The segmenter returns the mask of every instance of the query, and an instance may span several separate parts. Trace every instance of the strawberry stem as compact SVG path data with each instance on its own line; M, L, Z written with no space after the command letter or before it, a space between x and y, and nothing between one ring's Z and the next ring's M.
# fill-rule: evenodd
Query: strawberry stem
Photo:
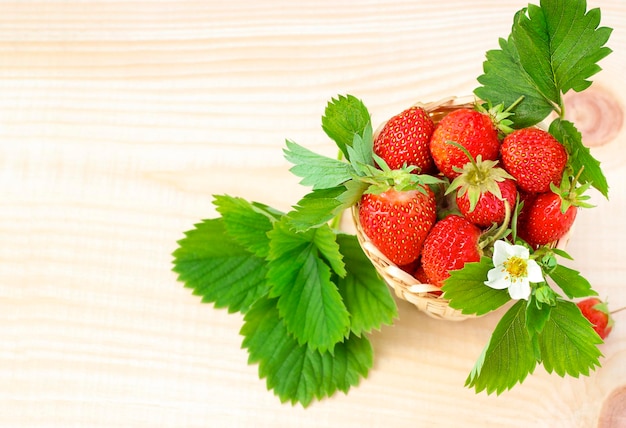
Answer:
M522 95L515 101L505 110L504 109L504 113L510 113L512 109L516 107L517 105L521 103L521 102L525 97L526 96Z
M508 200L504 200L505 212L505 217L501 225L496 230L485 233L485 239L478 244L481 250L489 246L499 239L506 235L509 229L508 228L511 216L511 208Z
M611 315L615 314L622 311L626 310L626 306L619 308L610 312Z

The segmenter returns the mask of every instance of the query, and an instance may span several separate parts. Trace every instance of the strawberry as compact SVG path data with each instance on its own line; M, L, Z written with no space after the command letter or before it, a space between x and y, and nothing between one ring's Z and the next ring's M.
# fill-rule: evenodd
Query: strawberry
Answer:
M517 188L513 179L506 179L497 183L498 190L501 196L491 192L482 193L473 210L470 199L467 194L461 196L457 194L457 204L460 211L469 221L478 226L483 227L487 227L496 223L501 224L506 217L505 200L511 209L516 205Z
M529 207L524 208L524 222L519 225L518 235L535 249L540 246L549 244L563 237L569 230L573 224L577 213L577 206L571 205L563 212L561 208L563 201L561 195L553 192L546 192L538 195Z
M464 152L469 160L465 165L462 170L458 170L461 174L454 179L446 191L446 195L456 191L456 203L459 210L469 221L481 227L487 227L505 220L506 215L505 200L511 209L515 206L517 197L517 188L511 176L501 168L496 167L498 161L483 160L480 154L475 160L463 146L457 146ZM451 142L455 146L457 143Z
M430 151L437 168L447 177L452 179L461 174L455 168L462 168L468 161L467 157L463 151L457 147L450 145L447 141L453 141L464 147L475 158L480 154L483 160L496 160L499 156L500 142L498 136L498 131L490 115L472 109L462 108L449 113L437 124L430 141Z
M505 137L500 150L503 167L508 172L517 180L518 187L525 192L542 193L550 190L550 184L557 184L561 181L568 158L567 152L562 144L547 132L538 128L524 128L515 131Z
M427 187L423 187L422 191L418 190L397 191L393 188L379 194L363 194L359 204L359 219L364 232L382 253L394 263L398 265L406 265L416 260L419 256L426 236L436 219L436 203L433 192Z
M412 273L413 277L419 282L423 284L430 284L430 281L425 272L423 266L420 261L417 267Z
M608 306L606 303L595 297L591 297L578 302L577 305L581 311L582 315L590 321L593 326L593 328L600 337L600 338L605 339L610 333L614 325L614 321L609 311Z
M420 107L411 107L390 119L383 127L375 139L373 148L375 153L383 159L391 169L398 169L405 165L418 167L420 173L429 173L434 172L434 163L429 150L429 142L435 126L433 121L426 111Z
M420 187L412 190L398 190L392 187L380 193L365 193L361 198L359 204L359 219L364 232L379 250L391 261L397 265L406 265L411 263L419 257L426 236L436 220L436 201L433 192L426 185L417 185Z
M584 194L592 184L588 182L577 188L576 184L583 169L574 177L564 177L560 187L550 183L551 191L539 194L532 198L528 198L522 211L517 227L519 236L534 248L552 243L563 237L569 231L575 220L579 207L589 208L593 206L586 202L590 197Z
M481 257L481 251L479 247L479 239L481 235L481 230L462 216L450 215L435 224L426 238L422 252L422 265L425 273L433 285L440 287L449 276L449 271L462 268L468 262L478 262Z

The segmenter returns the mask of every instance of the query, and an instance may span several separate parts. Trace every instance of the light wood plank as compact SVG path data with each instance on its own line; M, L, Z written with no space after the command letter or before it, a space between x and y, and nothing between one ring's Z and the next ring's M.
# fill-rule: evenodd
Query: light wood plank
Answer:
M513 12L527 4L521 1L372 1L206 1L0 2L0 243L0 426L130 426L134 427L271 426L427 426L594 427L607 397L626 384L626 312L617 313L617 327L603 348L603 367L587 379L561 379L539 370L519 387L499 397L475 394L462 384L497 321L496 315L455 324L432 320L401 301L398 323L373 335L377 363L369 378L348 394L317 402L307 409L281 404L264 386L240 345L241 317L202 304L175 280L170 255L182 233L202 218L214 216L210 195L224 193L253 198L285 210L305 192L281 155L285 137L328 155L335 151L321 130L320 117L329 98L349 92L365 100L376 121L382 121L414 102L472 93L486 50L497 47L497 38L508 34ZM593 150L605 167L612 191L609 203L597 197L598 208L581 213L569 248L576 266L615 307L626 306L621 246L626 212L626 132L620 128ZM603 24L615 28L610 44L615 52L604 61L594 86L608 93L617 115L626 105L626 87L622 84L626 61L626 4L619 0L589 1L603 10Z

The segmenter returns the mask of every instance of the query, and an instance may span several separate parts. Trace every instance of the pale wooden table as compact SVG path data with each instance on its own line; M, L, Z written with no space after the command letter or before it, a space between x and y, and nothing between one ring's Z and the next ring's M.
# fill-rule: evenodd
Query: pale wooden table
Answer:
M319 126L325 103L336 94L353 94L364 100L376 121L382 121L416 101L472 93L486 50L497 47L497 38L508 34L513 13L527 3L521 0L449 1L198 1L0 2L0 427L41 426L78 427L322 427L485 426L596 427L604 403L614 396L613 415L626 427L626 312L618 313L616 329L603 347L603 367L588 378L576 379L547 375L541 366L524 384L500 396L477 395L462 384L494 327L498 317L455 323L432 320L401 301L399 321L373 336L376 362L369 378L349 393L315 403L308 409L280 404L249 365L238 334L242 317L204 305L175 279L170 255L183 232L200 219L215 216L210 195L224 193L256 199L285 210L304 193L280 152L287 137L327 155L335 152ZM626 265L623 258L626 206L626 132L621 122L626 101L626 4L621 0L593 0L589 6L603 8L603 24L615 28L610 44L615 52L604 60L590 95L571 108L603 163L611 188L611 203L595 198L599 208L581 212L569 249L576 259L575 265L615 307L626 306Z

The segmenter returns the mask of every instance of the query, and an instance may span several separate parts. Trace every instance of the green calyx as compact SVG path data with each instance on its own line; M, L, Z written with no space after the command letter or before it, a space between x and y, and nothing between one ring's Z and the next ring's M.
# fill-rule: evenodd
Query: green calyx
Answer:
M586 202L591 198L586 193L593 183L587 182L578 186L579 178L583 172L584 165L575 176L565 173L560 186L558 187L551 182L550 189L561 197L561 212L564 213L572 206L587 208L592 208L595 206Z
M426 193L425 185L436 185L444 182L441 179L425 174L420 175L413 172L418 168L414 166L405 166L399 169L391 169L383 159L374 154L374 160L379 167L369 166L366 167L365 174L354 178L370 186L363 193L376 194L382 193L392 188L398 191L404 191L417 190L423 193Z
M480 197L484 194L491 193L501 200L503 199L498 183L508 179L514 179L504 169L497 167L498 161L487 160L483 160L480 154L475 160L467 149L461 145L453 141L449 141L447 143L453 145L463 151L468 158L468 161L463 168L455 168L456 171L460 173L452 182L446 191L446 195L456 190L458 197L462 197L467 194L470 204L470 212L474 211Z
M515 114L511 111L525 98L521 96L506 109L504 103L501 103L493 107L490 101L483 105L476 103L476 110L484 114L489 115L494 125L502 134L506 135L513 132L513 121L508 119Z

